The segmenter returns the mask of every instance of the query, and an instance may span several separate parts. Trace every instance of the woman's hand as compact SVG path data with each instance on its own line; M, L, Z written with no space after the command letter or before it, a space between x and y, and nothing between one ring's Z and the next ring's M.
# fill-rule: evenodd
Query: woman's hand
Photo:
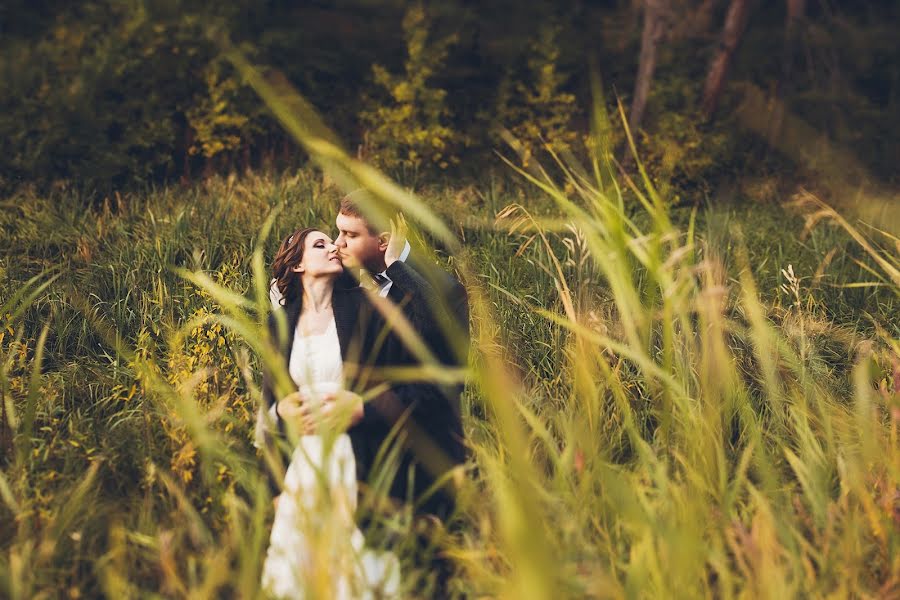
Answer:
M322 413L326 410L324 406L315 407L302 392L297 391L281 399L277 404L276 412L281 419L300 434L305 435L316 433Z
M306 398L301 392L297 391L279 400L276 406L276 413L278 417L287 422L296 423L296 421L303 418L307 411L306 404Z

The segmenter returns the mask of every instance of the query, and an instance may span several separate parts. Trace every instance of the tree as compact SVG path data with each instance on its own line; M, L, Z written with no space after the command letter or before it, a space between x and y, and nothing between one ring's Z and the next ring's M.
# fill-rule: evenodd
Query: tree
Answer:
M431 21L422 3L415 3L408 8L402 24L407 46L407 55L402 73L392 73L380 64L373 65L374 82L387 98L382 102L369 97L369 107L362 112L361 120L366 128L365 141L362 154L383 168L415 175L421 167L430 166L445 169L459 159L452 153L460 135L452 127L452 119L446 101L447 91L433 84L432 77L443 68L449 49L457 40L456 34L433 40L429 39Z
M703 92L702 109L707 119L711 118L716 109L732 58L739 44L745 28L749 12L749 0L732 0L729 6L720 40L719 46L709 69Z
M644 0L644 11L642 36L638 70L629 117L629 126L633 133L639 129L645 110L653 77L657 62L658 47L664 36L669 9L669 0Z

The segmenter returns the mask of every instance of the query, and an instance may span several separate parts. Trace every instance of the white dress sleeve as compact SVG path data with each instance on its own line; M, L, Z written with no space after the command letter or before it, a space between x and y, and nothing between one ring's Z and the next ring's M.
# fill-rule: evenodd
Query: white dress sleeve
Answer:
M277 429L277 425L279 418L277 412L277 408L274 403L267 412L261 405L258 411L254 431L254 440L253 444L256 449L263 449L266 445L266 441L272 430Z

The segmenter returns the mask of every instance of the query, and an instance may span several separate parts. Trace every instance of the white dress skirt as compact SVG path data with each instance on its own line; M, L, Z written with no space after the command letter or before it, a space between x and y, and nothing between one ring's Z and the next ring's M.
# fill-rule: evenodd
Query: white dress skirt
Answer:
M262 574L262 587L272 597L293 599L314 598L356 599L394 597L399 595L400 574L398 558L390 551L377 551L365 547L363 535L354 522L357 494L356 467L350 438L347 433L327 433L301 436L286 473L284 489L278 502ZM320 335L302 336L296 331L289 368L290 375L300 390L315 401L324 395L339 390L343 384L340 348L333 320L327 332Z

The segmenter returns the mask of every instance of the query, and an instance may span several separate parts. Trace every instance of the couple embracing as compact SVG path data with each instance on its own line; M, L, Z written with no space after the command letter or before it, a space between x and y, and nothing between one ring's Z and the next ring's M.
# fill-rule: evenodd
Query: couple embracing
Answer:
M417 515L446 518L453 510L453 474L466 456L461 423L459 378L424 376L466 366L469 311L464 287L451 275L416 261L399 214L393 220L390 234L373 225L360 211L361 190L344 197L336 219L337 237L312 228L300 229L283 241L272 263L273 280L270 294L274 307L269 328L285 362L290 381L277 385L272 373L265 373L263 391L265 408L258 415L257 444L266 448L270 460L280 455L271 451L279 443L289 449L286 469L273 468L280 492L263 570L263 588L278 598L303 598L324 594L336 598L369 598L398 596L400 581L399 560L389 547L369 547L358 524L361 518L356 499L364 486L371 506L391 506L411 502ZM435 562L437 572L446 566Z

